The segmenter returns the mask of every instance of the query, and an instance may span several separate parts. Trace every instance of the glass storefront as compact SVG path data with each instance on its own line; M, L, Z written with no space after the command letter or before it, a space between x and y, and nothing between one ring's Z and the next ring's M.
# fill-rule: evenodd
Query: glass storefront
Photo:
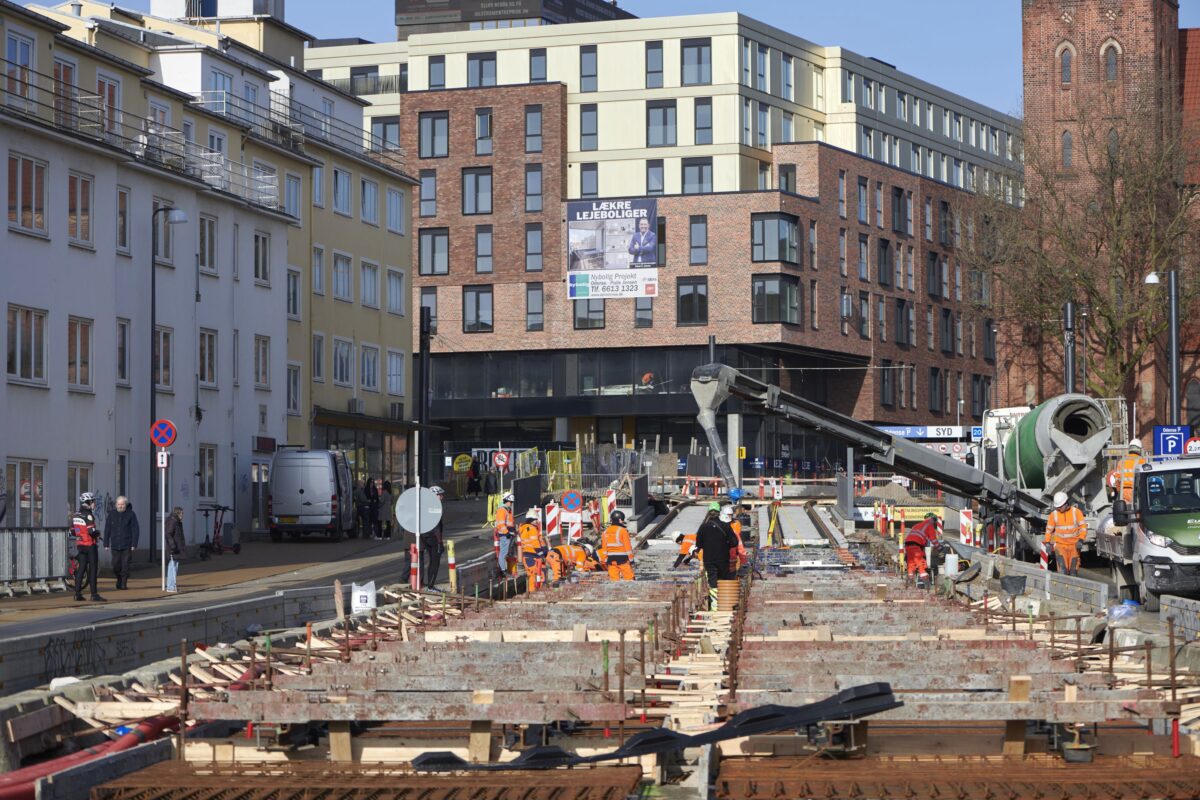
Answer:
M376 430L366 430L330 424L326 425L314 424L312 434L312 447L319 449L335 449L345 452L354 480L374 479L404 486L409 486L408 439L404 434L394 434Z

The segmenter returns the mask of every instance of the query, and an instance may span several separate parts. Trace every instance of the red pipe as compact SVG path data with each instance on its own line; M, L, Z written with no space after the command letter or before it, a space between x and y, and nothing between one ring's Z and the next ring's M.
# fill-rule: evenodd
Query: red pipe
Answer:
M156 716L140 722L131 730L119 738L60 758L14 771L0 777L0 800L34 800L36 781L44 777L116 752L122 751L159 738L165 730L178 728L179 718L172 716Z
M1172 719L1171 739L1172 747L1172 758L1181 758L1180 722L1179 717Z

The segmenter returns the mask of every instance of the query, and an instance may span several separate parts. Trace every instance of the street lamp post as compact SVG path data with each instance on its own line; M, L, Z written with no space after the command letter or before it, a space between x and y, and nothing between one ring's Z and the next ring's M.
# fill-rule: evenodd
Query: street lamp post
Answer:
M158 234L158 215L165 212L167 225L185 224L189 221L185 211L165 206L161 206L154 209L151 216L152 244L150 263L150 309L149 313L150 341L148 378L150 398L148 432L157 419L156 406L157 390L154 372L155 364L155 349L157 345L156 318L156 263L159 249ZM153 520L158 503L156 477L157 466L153 455L154 449L151 445L149 460L149 486L150 510L147 520ZM151 561L154 555L154 534L149 537Z
M1167 279L1169 302L1169 338L1168 349L1169 371L1169 405L1168 410L1171 426L1180 425L1180 394L1179 385L1180 381L1179 318L1179 296L1176 270L1165 271ZM1145 279L1146 285L1159 285L1163 272L1150 272Z

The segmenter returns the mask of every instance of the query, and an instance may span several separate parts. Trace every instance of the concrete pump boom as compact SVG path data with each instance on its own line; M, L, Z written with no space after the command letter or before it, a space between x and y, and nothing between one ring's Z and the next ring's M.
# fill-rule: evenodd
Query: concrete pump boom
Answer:
M732 487L734 479L726 451L716 426L717 410L731 396L759 407L766 413L814 428L855 447L867 456L910 477L936 482L952 493L965 498L973 498L997 512L1045 520L1046 510L1044 500L1018 489L1011 483L899 436L893 436L874 427L782 390L777 386L758 381L722 364L709 364L694 369L690 387L699 407L698 419L706 434L723 479Z

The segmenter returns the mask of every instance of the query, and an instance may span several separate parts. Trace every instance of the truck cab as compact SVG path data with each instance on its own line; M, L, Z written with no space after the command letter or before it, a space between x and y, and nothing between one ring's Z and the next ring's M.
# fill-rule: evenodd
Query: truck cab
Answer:
M1192 457L1167 462L1147 463L1140 467L1135 476L1134 499L1132 505L1119 500L1114 503L1113 521L1116 528L1105 538L1106 555L1119 557L1124 563L1127 581L1137 585L1143 606L1150 610L1157 610L1161 594L1200 596L1200 458ZM1120 553L1116 552L1116 536L1120 542ZM1115 529L1124 527L1123 534Z

